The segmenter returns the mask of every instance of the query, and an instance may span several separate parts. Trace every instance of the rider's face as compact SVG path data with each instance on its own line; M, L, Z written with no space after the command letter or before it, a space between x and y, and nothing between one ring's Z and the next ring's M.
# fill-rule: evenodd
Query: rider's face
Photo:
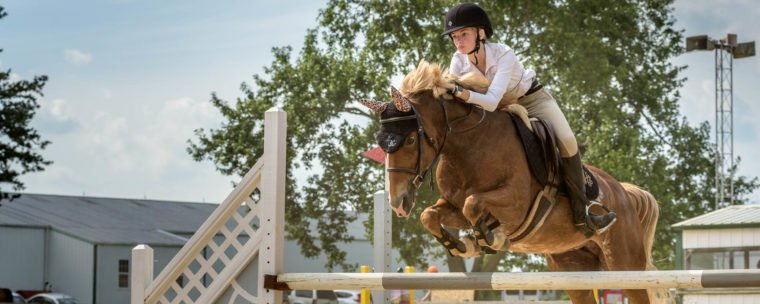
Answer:
M456 47L458 52L463 54L467 54L475 48L476 39L477 35L477 29L472 27L461 29L450 34L452 41Z

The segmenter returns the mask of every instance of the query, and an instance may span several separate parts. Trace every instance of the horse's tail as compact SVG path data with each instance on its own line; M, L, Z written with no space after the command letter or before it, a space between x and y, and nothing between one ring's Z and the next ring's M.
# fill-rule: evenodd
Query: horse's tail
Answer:
M657 270L652 259L652 249L655 236L655 232L659 215L659 206L653 195L647 191L642 189L635 185L626 183L621 183L627 193L630 203L634 205L640 223L642 228L643 234L644 249L646 250L646 270ZM674 303L673 299L670 295L667 289L649 289L650 303Z
M643 231L643 239L646 252L647 262L647 270L652 270L656 269L652 261L652 250L657 222L659 215L659 207L657 202L653 195L647 191L642 189L635 185L626 183L622 183L623 188L626 190L629 200L635 207L635 209L638 213L637 215Z

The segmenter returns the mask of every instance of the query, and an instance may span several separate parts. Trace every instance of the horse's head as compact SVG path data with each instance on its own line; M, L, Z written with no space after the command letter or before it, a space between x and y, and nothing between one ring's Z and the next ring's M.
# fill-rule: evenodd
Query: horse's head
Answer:
M440 100L441 94L446 91L440 85L445 82L440 66L422 61L416 70L406 76L399 91L394 88L391 89L393 103L364 99L360 101L380 115L381 128L376 137L379 145L386 153L386 177L391 206L398 216L407 217L414 206L416 191L440 154L446 135L446 112Z

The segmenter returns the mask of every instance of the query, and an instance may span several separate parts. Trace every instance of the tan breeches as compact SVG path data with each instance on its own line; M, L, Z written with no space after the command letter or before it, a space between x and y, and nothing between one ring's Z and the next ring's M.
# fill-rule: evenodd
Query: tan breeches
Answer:
M574 134L565 117L554 98L543 88L540 90L519 99L518 103L527 109L529 116L540 118L549 122L554 129L560 151L561 156L565 158L573 156L578 152L578 146Z

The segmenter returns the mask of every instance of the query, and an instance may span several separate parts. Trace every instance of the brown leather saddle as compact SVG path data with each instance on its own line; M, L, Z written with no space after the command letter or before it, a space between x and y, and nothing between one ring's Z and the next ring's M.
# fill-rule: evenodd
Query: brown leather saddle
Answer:
M560 174L560 155L556 142L553 128L549 122L536 118L531 118L530 121L533 131L529 130L519 115L509 112L510 116L522 141L531 172L543 187L537 196L527 215L518 229L509 234L509 239L512 243L517 242L532 235L541 227L549 213L553 208L556 202L557 193L564 196L563 192L565 187ZM591 200L598 199L600 193L596 178L584 165L583 170L587 197Z
M559 165L560 154L554 136L554 130L549 122L538 118L531 118L530 120L533 131L527 128L522 120L517 114L509 113L521 139L527 158L532 173L542 186L549 184L549 176L556 170L560 170ZM599 189L596 178L584 164L583 169L587 199L592 200L597 199L599 195ZM564 185L560 183L555 185L559 188L561 194L564 189Z

